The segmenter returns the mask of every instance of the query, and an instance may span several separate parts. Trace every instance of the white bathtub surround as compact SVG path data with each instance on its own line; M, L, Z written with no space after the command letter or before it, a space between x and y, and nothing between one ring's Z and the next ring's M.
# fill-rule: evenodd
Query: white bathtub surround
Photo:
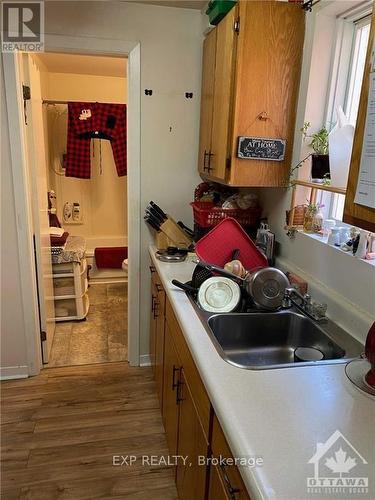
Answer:
M252 500L300 500L312 497L307 491L307 478L313 476L314 468L309 462L315 453L318 443L324 443L337 429L346 437L368 462L363 472L365 476L373 475L375 459L375 437L373 433L373 423L375 419L375 401L358 391L348 380L344 372L344 364L256 371L237 368L222 360L185 294L170 283L173 278L183 281L190 279L194 264L190 261L177 264L162 263L154 257L155 247L150 250L154 265L160 276L181 328L232 451L234 457L263 457L263 467L241 468L240 471ZM367 497L374 498L375 489L371 489ZM369 487L374 488L372 476Z
M90 284L99 283L124 283L128 281L128 274L122 269L97 269L95 261L95 248L100 247L128 247L127 237L119 236L99 236L97 237L90 237L86 238L86 248L87 246L86 255L88 265L91 265L91 269L89 274L90 278Z

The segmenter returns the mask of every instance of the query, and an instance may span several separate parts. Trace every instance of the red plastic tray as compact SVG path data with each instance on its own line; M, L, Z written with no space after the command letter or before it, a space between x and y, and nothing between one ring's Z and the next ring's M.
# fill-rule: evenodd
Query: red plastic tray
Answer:
M196 243L195 249L196 253L200 260L222 267L228 262L232 260L233 251L237 248L240 252L238 258L247 270L251 270L258 267L267 267L268 263L266 257L260 252L252 241L235 219L231 218L227 218L220 223Z

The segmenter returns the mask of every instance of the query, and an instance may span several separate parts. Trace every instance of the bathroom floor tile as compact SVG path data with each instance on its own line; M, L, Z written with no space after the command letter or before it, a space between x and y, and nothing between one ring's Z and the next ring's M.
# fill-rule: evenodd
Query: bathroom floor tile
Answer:
M75 322L65 322L57 323L48 367L81 365L108 362L127 361L127 284L116 283L116 284L91 285L89 289L90 309L85 321Z

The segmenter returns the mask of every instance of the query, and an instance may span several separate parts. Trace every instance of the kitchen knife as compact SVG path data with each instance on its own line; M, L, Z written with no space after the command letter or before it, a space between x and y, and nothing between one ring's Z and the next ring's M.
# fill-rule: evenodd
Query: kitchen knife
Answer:
M193 231L185 225L182 221L178 221L177 223L185 233L189 236L193 238L194 236L194 231Z
M157 204L152 201L150 201L150 204L153 209L155 209L164 220L166 220L168 216L167 215Z
M144 216L144 220L154 229L158 232L160 232L160 228L158 223L157 223L152 219L148 216Z
M146 215L151 217L156 221L157 221L160 226L164 221L165 220L161 218L159 214L157 214L154 210L150 210L146 208L145 213Z

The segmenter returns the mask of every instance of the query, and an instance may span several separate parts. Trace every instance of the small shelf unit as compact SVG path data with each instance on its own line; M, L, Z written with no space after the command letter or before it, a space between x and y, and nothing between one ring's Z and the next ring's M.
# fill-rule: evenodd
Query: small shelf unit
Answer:
M53 264L52 269L52 277L54 285L55 317L55 322L70 321L77 321L86 319L89 309L89 298L87 293L88 289L87 268L87 260L83 258L80 263L76 262L72 262L57 264Z
M316 203L318 191L325 191L342 195L346 195L346 189L342 187L337 187L330 185L315 183L309 181L299 180L294 180L292 183L292 189L291 204L287 219L287 227L292 227L299 226L303 224L303 217L304 211L302 205L296 205L296 192L298 188L307 188L311 190L307 199L308 199L310 203Z

